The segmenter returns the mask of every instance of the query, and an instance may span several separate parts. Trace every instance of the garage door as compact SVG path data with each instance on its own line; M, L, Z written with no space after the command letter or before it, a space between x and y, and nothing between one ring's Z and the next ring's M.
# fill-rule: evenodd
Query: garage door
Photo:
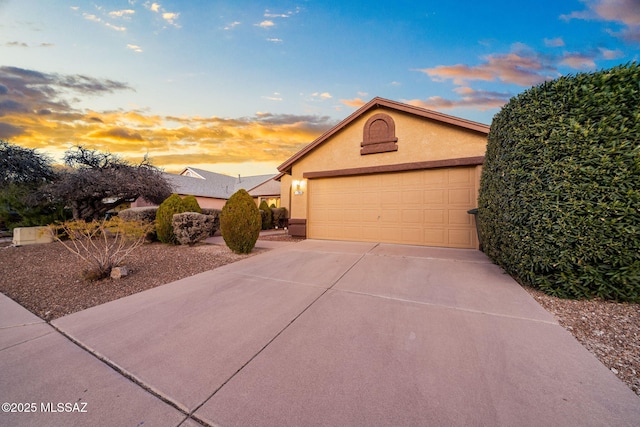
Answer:
M307 234L308 238L381 242L459 248L478 248L474 219L466 210L476 207L476 167L455 167L438 169L344 177L312 179L308 181L309 210Z

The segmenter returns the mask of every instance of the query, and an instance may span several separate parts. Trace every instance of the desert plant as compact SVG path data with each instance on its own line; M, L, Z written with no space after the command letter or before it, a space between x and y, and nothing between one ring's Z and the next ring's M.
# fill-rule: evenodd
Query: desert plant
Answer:
M273 215L271 210L265 200L262 200L259 206L259 210L265 213L261 214L262 226L262 230L266 230L272 228L273 219Z
M80 220L66 222L50 226L49 231L54 239L60 242L67 250L76 255L85 266L83 270L83 277L88 280L98 280L108 276L113 268L117 266L134 250L142 244L152 225L146 222L138 221L124 221L116 216L108 220L87 222Z
M253 199L246 190L242 189L235 192L226 203L222 210L220 220L220 226L223 238L228 247L234 252L239 254L248 253L253 249L258 238L261 227L261 219L259 210Z
M198 242L203 240L211 235L211 231L215 217L194 212L183 212L185 213L174 214L173 217L172 222L174 234L178 242L183 245L193 245Z
M185 212L190 212L203 213L201 208L198 203L196 197L192 195L188 195L182 199L185 210Z
M174 214L185 212L185 208L181 198L178 194L173 194L162 202L158 208L156 215L156 231L158 239L163 243L172 244L178 244L173 230L172 222Z
M221 210L218 209L204 208L202 210L203 215L204 214L210 216L213 218L212 228L211 231L211 235L214 235L217 230L220 229L220 218Z
M523 283L560 297L585 298L597 297L627 301L640 301L640 123L640 67L635 63L593 73L562 77L526 91L514 98L494 117L488 139L487 151L480 184L478 223L485 251L494 261Z

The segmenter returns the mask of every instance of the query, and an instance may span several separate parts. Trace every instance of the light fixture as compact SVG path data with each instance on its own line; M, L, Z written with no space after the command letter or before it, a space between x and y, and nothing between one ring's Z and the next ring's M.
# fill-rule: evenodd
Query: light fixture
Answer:
M305 180L293 180L292 183L292 187L294 191L294 195L300 195L304 194Z

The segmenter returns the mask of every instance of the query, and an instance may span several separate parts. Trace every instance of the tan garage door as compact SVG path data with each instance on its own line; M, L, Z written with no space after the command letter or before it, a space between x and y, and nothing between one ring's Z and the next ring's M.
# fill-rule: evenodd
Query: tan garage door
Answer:
M382 242L458 248L478 248L474 217L466 212L476 206L476 167L457 167L406 172L331 178L311 179L308 183L309 208L307 233L309 238Z

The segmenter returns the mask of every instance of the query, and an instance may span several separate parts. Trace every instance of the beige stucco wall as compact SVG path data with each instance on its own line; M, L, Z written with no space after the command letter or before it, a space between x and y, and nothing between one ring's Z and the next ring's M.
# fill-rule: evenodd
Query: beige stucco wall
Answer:
M302 195L294 195L291 187L293 180L303 180L304 172L313 172L378 166L482 156L485 154L487 142L486 135L459 127L389 109L375 109L362 115L293 165L291 175L285 175L281 181L282 206L290 206L290 218L307 219L308 193L306 186ZM379 113L385 113L392 117L395 123L398 151L365 155L360 154L364 125L371 116Z

